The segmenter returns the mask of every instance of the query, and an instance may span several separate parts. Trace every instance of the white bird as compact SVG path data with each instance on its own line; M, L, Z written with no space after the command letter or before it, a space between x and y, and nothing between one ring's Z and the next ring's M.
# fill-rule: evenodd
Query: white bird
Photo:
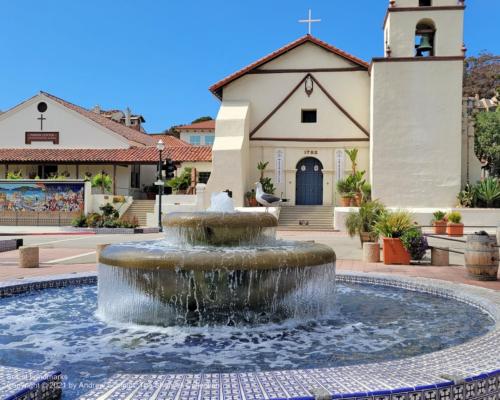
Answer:
M266 207L266 212L268 212L268 207L270 207L278 204L282 202L282 199L278 197L264 192L262 186L261 182L256 182L256 199L258 203Z

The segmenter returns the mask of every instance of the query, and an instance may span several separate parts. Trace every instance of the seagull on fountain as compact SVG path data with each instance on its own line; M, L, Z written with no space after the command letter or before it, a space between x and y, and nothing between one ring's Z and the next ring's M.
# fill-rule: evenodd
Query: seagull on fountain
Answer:
M270 194L264 192L262 186L261 182L256 182L256 199L258 203L266 207L266 212L268 212L268 208L279 204L283 201L287 201L286 200Z

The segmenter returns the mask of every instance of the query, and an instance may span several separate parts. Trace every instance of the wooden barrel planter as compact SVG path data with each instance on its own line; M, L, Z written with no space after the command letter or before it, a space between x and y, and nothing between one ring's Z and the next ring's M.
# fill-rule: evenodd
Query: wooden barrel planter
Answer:
M497 243L496 237L485 234L476 234L468 236L465 251L465 263L468 274L470 277L476 280L487 281L492 281L497 280L499 261L499 249L496 247Z

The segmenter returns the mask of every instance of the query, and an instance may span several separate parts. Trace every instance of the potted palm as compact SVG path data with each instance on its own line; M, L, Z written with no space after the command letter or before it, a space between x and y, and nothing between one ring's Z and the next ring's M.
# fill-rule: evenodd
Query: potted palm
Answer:
M344 179L339 179L336 184L337 190L339 192L340 196L340 200L341 206L345 207L349 207L351 204L353 197L354 199L354 194L352 190L352 186L349 180L350 177L348 177Z
M375 225L380 218L386 211L384 205L375 199L374 201L366 201L362 203L358 211L349 213L345 222L348 234L352 237L358 234L362 247L364 242L376 242L378 239L378 235L375 229Z
M446 213L442 211L437 211L433 213L433 218L431 221L432 224L434 229L434 234L438 235L442 234L446 234L446 225L447 227Z
M413 227L412 217L408 212L402 211L386 212L380 217L375 225L375 230L383 239L383 252L384 264L390 265L391 264L409 264L410 260L410 255L403 245L401 238L405 233Z
M464 224L461 222L462 218L461 214L457 211L454 211L447 214L447 224L446 233L450 236L463 236L464 228Z

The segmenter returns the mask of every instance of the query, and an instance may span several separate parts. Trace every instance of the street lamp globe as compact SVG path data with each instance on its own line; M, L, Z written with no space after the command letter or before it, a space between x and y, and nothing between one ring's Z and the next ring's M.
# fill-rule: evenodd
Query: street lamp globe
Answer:
M160 139L157 143L156 147L158 151L163 151L165 149L165 145L163 141Z

